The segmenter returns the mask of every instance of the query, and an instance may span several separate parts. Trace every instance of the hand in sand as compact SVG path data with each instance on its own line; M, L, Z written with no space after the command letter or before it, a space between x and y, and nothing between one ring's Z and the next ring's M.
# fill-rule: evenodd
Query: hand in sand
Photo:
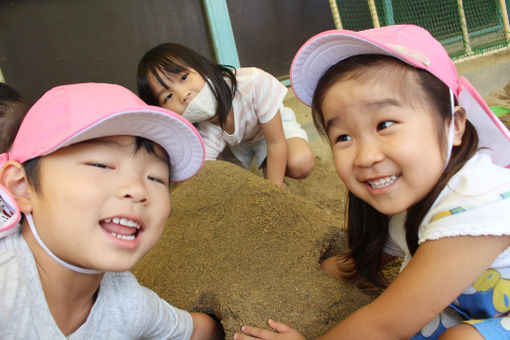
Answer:
M290 192L290 190L286 184L284 183L282 183L282 185L280 187L285 190L289 192Z
M265 340L307 340L295 330L280 322L268 320L268 325L278 333L275 333L271 331L254 327L248 326L243 326L241 330L244 334L234 334L234 340L264 339Z

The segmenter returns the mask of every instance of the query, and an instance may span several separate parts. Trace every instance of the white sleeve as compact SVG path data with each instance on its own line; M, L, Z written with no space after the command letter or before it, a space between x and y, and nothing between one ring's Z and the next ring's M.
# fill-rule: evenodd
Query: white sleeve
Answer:
M417 239L420 244L427 241L448 237L463 236L477 236L490 235L495 236L510 235L510 175L510 170L492 164L488 156L477 154L457 173L453 176L421 223ZM495 268L500 267L510 266L510 247L498 255L498 256L491 266Z
M267 123L274 117L282 105L283 100L287 92L287 88L274 77L270 74L260 69L257 69L256 75L254 78L254 95L253 102L256 114L260 123Z
M460 171L451 178L448 184L440 194L423 220L419 230L419 243L440 238L467 235L471 236L492 235L510 235L510 186L510 170L493 165L487 155L477 155L472 158Z
M193 321L190 313L175 307L171 305L162 299L153 291L142 286L144 298L144 306L142 307L144 311L145 331L143 335L143 339L161 339L184 340L190 339L193 331Z

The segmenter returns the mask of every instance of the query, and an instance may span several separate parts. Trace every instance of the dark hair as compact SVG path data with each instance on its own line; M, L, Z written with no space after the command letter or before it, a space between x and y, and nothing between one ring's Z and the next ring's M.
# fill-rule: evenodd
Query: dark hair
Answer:
M0 153L7 152L12 144L14 140L22 121L25 116L28 109L28 106L20 94L14 89L8 85L0 81L0 137Z
M178 74L183 72L190 68L194 69L198 73L205 79L209 79L211 83L206 82L213 92L217 102L216 115L221 126L224 126L226 118L232 107L232 102L237 86L234 68L230 66L217 64L212 62L208 59L196 52L182 45L173 43L163 43L151 49L143 56L138 65L137 78L137 87L140 98L148 104L159 106L158 100L155 96L151 89L149 81L149 75L152 75L163 87L167 88L167 86L160 76L160 73L167 74ZM228 78L231 85L229 86L223 77Z
M40 173L39 173L41 156L29 160L24 162L23 165L27 179L28 183L33 187L36 192L40 192ZM168 164L169 169L171 170L170 161L166 152L164 157L156 153L154 146L154 142L148 139L141 137L136 137L135 142L135 146L134 153L138 152L139 150L143 150L161 159Z
M359 55L341 61L331 67L320 79L314 93L312 107L312 113L315 126L322 136L327 136L321 105L327 90L338 81L357 78L374 68L383 66L385 81L400 80L400 93L416 93L425 94L414 97L426 105L431 105L431 109L437 113L437 119L438 127L442 127L451 117L451 106L449 89L444 83L428 72L423 70L414 68L392 57L380 55ZM345 278L353 282L359 282L365 280L383 288L387 283L381 271L381 263L383 250L389 235L388 227L389 216L381 213L349 191L348 193L346 217L348 232L348 244L349 248L343 255L353 261L354 267L351 271L345 274ZM439 194L447 184L449 180L469 159L478 149L478 136L474 126L466 120L466 126L461 145L454 147L448 164L440 178L432 190L421 200L408 209L405 225L407 245L412 255L418 249L418 230L422 220ZM439 128L439 137L442 144L447 144L444 129ZM409 84L414 79L414 85Z

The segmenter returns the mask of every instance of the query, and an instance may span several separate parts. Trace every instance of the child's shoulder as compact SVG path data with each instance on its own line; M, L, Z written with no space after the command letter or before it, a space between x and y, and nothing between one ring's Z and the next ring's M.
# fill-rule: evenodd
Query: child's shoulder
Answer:
M126 271L127 272L106 272L101 282L101 286L105 293L118 295L122 297L124 293L129 290L133 294L141 294L142 287L137 280L135 276L131 273Z
M510 169L503 168L494 164L488 155L477 153L454 175L438 197L424 218L419 231L419 242L446 237L465 235L477 236L482 235L510 235L507 222L510 218Z
M239 81L245 79L269 78L271 78L277 80L272 75L262 69L255 67L244 67L236 69L236 79Z
M508 189L510 191L510 169L495 165L487 154L478 152L453 176L449 183L448 187L457 189L455 191L467 196L478 196L493 190L499 191Z
M14 227L8 235L3 235L0 239L0 266L1 266L24 253L29 254L29 250L25 243L18 226Z

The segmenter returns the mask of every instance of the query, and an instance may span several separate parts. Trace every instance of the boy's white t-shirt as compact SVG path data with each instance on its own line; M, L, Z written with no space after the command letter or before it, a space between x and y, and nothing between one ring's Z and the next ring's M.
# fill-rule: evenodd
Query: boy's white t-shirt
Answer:
M236 69L237 91L234 96L232 105L233 107L235 130L233 134L229 134L224 131L218 126L206 121L197 123L205 146L207 160L215 160L218 156L225 148L227 144L232 145L236 145L246 141L257 141L264 137L261 125L270 121L282 106L283 101L288 89L270 74L258 68L253 67Z
M152 291L140 285L132 274L128 272L115 273L106 272L102 280L96 301L85 323L69 336L64 336L54 321L46 302L33 255L19 232L0 239L0 339L106 339L110 340L145 339L190 339L193 329L193 322L190 314L169 304Z
M420 244L426 241L455 236L510 235L510 170L493 164L489 156L478 152L453 176L439 195L420 225L418 235L418 243ZM390 217L389 230L389 239L384 249L386 253L396 256L404 257L403 268L408 264L412 257L407 246L404 224L406 216L405 212ZM510 267L510 246L497 257L490 267L495 268Z

